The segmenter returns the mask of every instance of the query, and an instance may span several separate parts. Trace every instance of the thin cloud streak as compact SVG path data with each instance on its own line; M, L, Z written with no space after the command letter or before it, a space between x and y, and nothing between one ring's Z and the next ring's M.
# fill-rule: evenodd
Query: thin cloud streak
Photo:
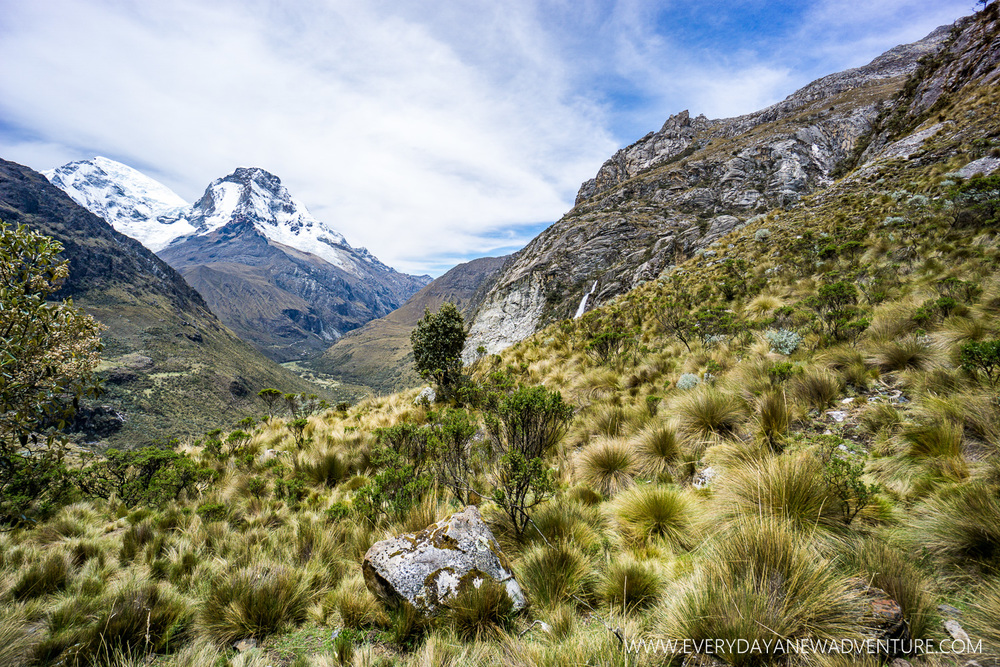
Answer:
M314 214L401 271L439 273L450 260L488 254L528 240L542 221L553 221L571 207L577 188L618 148L659 127L667 116L686 108L713 117L737 116L776 102L816 77L865 62L900 41L911 41L971 10L967 2L892 0L859 8L842 0L827 0L767 20L768 2L744 0L731 7L760 19L749 36L735 20L721 20L722 7L630 0L617 2L516 0L504 3L307 0L295 3L178 0L170 3L128 1L64 0L34 3L0 0L0 62L17 65L0 68L0 154L41 170L102 154L140 169L193 202L210 181L244 165L272 170Z

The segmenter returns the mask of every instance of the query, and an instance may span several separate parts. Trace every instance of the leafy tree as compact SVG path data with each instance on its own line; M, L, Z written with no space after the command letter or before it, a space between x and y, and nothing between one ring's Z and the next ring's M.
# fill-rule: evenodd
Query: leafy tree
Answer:
M862 478L867 455L850 442L833 435L817 436L820 458L823 465L823 478L829 490L840 500L843 519L846 524L850 524L856 516L870 504L879 490L878 485L865 483Z
M856 307L858 294L855 286L851 282L843 281L837 281L820 287L816 296L811 297L805 301L805 305L815 310L822 320L831 336L836 340L841 340L847 338L854 340L868 325L868 321L862 317L862 311Z
M664 334L676 338L685 345L686 349L690 352L690 341L696 336L695 321L690 314L689 306L683 302L672 300L667 300L661 304L657 316L660 327Z
M272 388L266 388L258 391L258 396L265 404L269 417L273 416L275 404L283 398L283 394L280 390Z
M522 387L488 404L485 416L486 427L492 442L490 479L493 489L493 499L509 518L518 536L522 535L530 519L528 510L551 496L555 489L553 475L544 458L563 436L573 413L572 407L563 402L560 392L550 392L543 386Z
M78 487L85 495L106 499L115 496L129 508L142 504L156 505L177 499L182 492L195 489L198 484L210 480L214 474L211 469L198 466L188 455L171 450L155 447L146 447L136 450L124 450L110 449L99 459L83 467L75 477Z
M410 336L416 367L422 376L431 378L436 384L441 395L450 396L460 384L462 367L461 354L466 338L465 324L461 314L453 303L444 303L436 314L426 309L423 317L417 324Z
M989 341L971 341L963 345L960 349L960 361L963 368L974 375L980 373L985 376L991 386L995 386L997 381L1000 377L1000 340L993 340Z
M98 362L100 325L69 300L47 301L68 274L67 261L57 258L62 249L61 244L22 225L14 229L0 222L0 523L18 523L34 511L42 512L60 497L66 472L62 462L66 439L58 433L74 415L80 398L98 393L99 387L93 375Z

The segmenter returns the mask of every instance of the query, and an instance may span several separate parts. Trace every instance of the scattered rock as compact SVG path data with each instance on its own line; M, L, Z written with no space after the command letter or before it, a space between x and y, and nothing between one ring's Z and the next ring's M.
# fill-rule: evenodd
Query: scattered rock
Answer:
M910 662L901 658L896 658L890 663L890 667L912 667Z
M252 649L257 648L257 640L253 638L247 638L239 641L233 644L233 647L239 652L244 652Z
M946 604L940 604L937 608L940 613L950 616L958 617L961 616L961 611L957 608L953 606Z
M853 397L849 397L847 398L846 398L841 401L841 405L848 405L852 404L855 400L855 398Z
M969 163L960 169L957 174L963 178L969 178L977 174L987 176L991 174L1000 167L1000 158L987 156Z
M862 632L867 637L878 642L887 641L890 647L894 646L903 647L911 638L908 627L900 604L890 597L886 591L869 585L865 580L856 578L851 580L853 590L866 600L866 604Z
M971 644L971 640L969 636L955 619L949 619L944 622L945 629L949 634L953 640L962 642L965 646L969 646Z
M710 466L709 466L697 472L694 477L691 485L698 489L702 489L709 486L717 475L717 471Z
M431 404L435 402L436 398L436 390L432 387L425 387L414 400L414 405L420 405L426 403Z
M829 418L838 423L844 422L847 416L847 411L829 411L826 413Z
M486 578L491 578L505 588L515 610L524 608L527 602L507 560L502 553L496 540L475 506L469 506L464 510L428 527L422 531L377 542L366 553L362 567L367 588L392 608L408 603L424 614L434 614L467 586L479 587Z

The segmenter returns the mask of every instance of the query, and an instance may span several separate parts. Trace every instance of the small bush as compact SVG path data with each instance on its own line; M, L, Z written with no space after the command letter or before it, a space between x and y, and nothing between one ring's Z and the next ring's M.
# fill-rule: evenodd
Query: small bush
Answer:
M677 389L682 390L689 390L699 385L701 381L697 375L692 373L685 373L681 375L676 384Z
M978 374L984 376L991 386L995 386L998 378L1000 378L1000 340L993 340L989 341L971 341L963 345L960 349L960 361L963 368L974 375Z
M212 582L202 608L200 626L205 634L220 644L227 645L243 638L252 637L261 639L281 631L305 619L307 605L309 601L309 591L297 572L283 565L269 564L241 568L218 575Z
M603 439L586 447L580 454L579 469L583 481L606 497L611 497L631 485L637 469L634 453L629 442L619 439Z
M770 330L764 334L769 343L771 352L775 352L784 355L790 355L800 346L803 340L802 336L795 332L786 329Z

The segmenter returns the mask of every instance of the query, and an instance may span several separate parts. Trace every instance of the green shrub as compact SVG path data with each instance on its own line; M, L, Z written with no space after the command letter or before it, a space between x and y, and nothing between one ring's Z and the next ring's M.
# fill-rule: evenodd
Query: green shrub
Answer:
M878 485L865 483L862 478L864 471L867 454L851 442L832 435L816 436L821 458L823 479L829 490L839 501L845 523L850 524L857 515L867 507L879 490Z
M461 314L453 303L444 303L437 313L431 313L429 309L425 309L424 315L410 334L416 368L423 376L433 379L438 388L438 393L441 398L446 398L457 389L461 382L462 361L461 354L466 338L465 324Z
M572 407L564 403L559 392L552 392L541 386L520 388L499 398L487 407L485 418L486 427L491 439L490 482L493 488L493 500L507 515L517 535L522 535L529 519L528 510L542 502L554 492L554 482L551 470L544 461L544 456L562 438L573 413Z
M971 341L962 345L960 349L960 363L965 370L974 375L978 374L984 376L992 388L1000 376L1000 340L991 340L989 341Z

